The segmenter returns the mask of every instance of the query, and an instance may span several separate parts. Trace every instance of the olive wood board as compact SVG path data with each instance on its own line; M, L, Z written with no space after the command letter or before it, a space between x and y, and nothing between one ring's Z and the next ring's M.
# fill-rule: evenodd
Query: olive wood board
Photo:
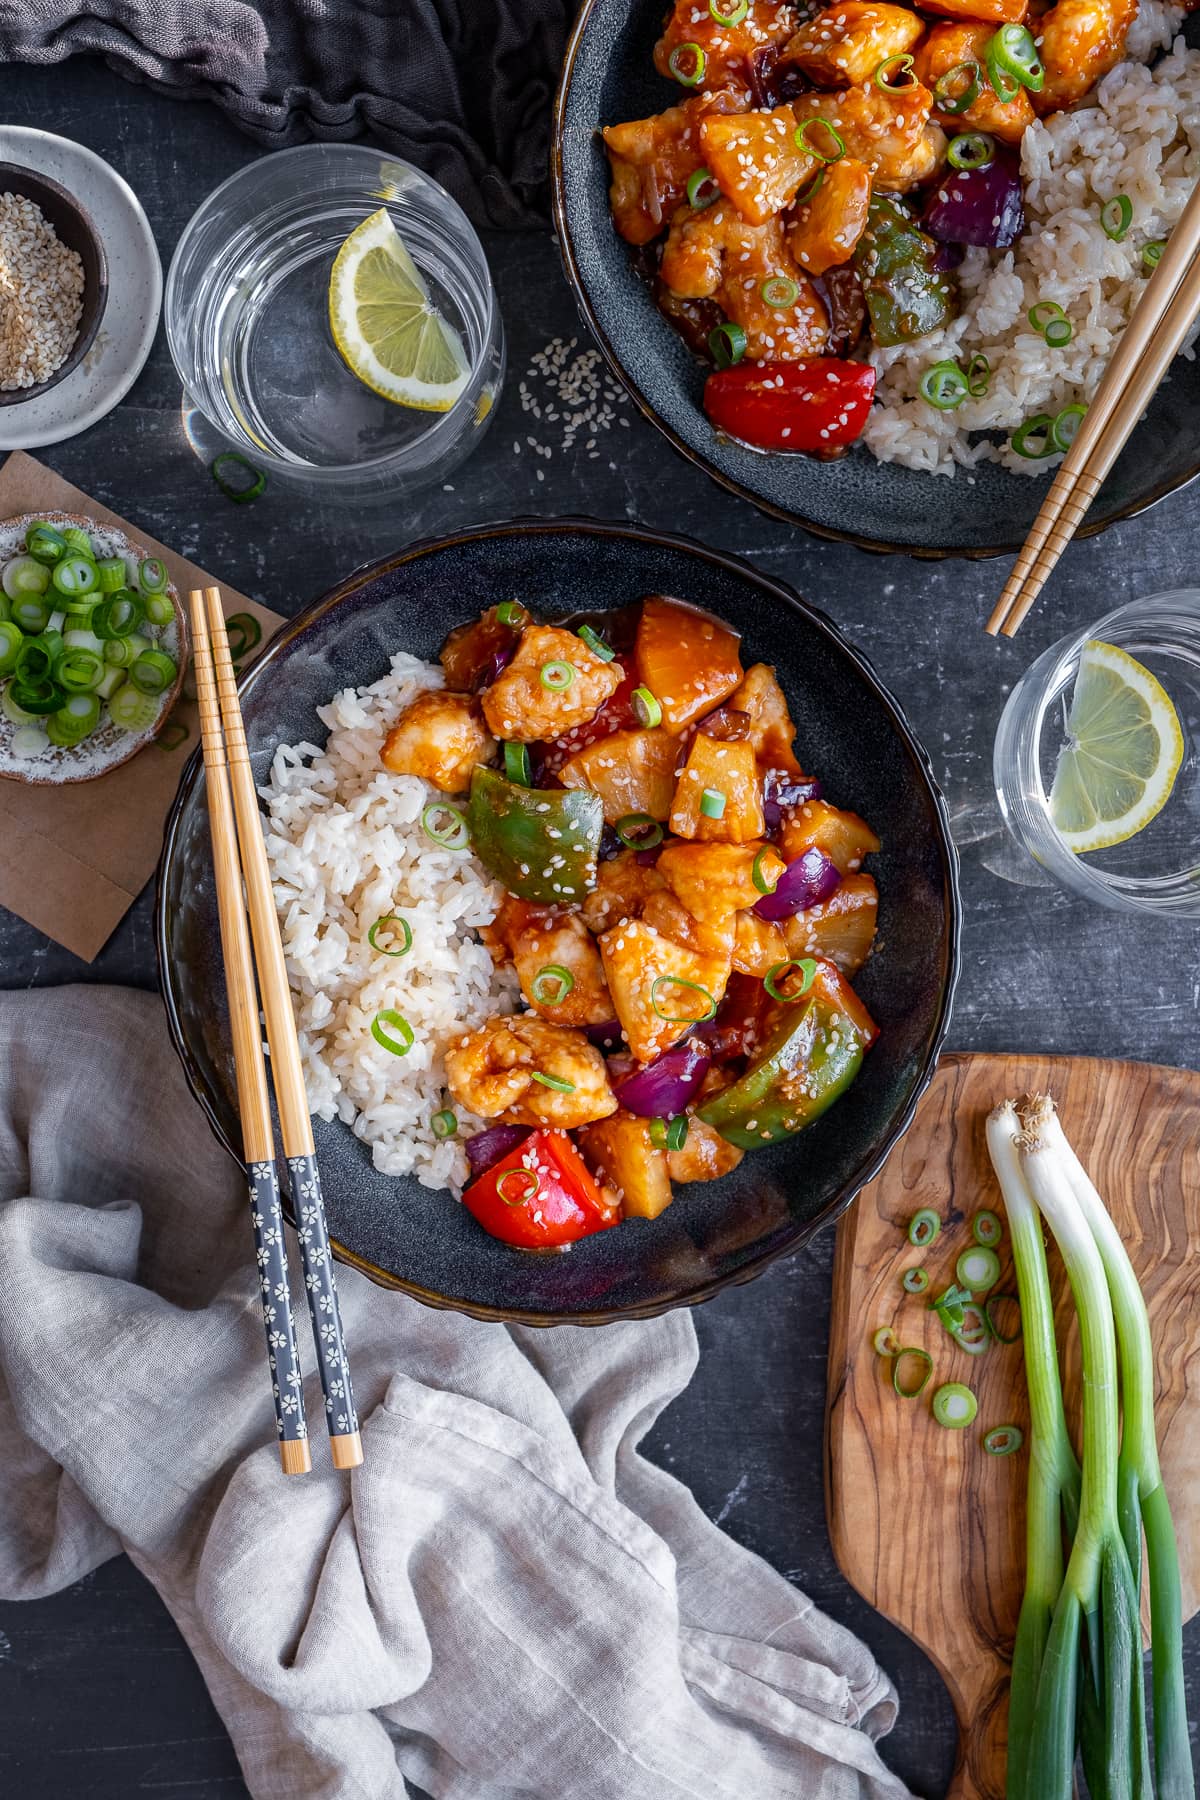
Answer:
M946 1800L1004 1800L1008 1675L1023 1582L1027 1451L1001 1458L983 1452L982 1434L1000 1423L1029 1428L1021 1347L994 1343L976 1358L954 1344L926 1303L953 1280L957 1255L973 1241L972 1214L991 1207L1005 1226L997 1292L1015 1292L1009 1235L985 1140L987 1114L1005 1097L1048 1091L1057 1102L1066 1132L1122 1232L1149 1307L1155 1348L1157 1421L1162 1468L1179 1540L1185 1620L1197 1612L1200 1562L1200 1074L1156 1065L1089 1058L975 1054L944 1057L905 1137L839 1225L834 1273L826 1429L826 1504L832 1546L843 1573L864 1598L924 1648L948 1685L959 1726L958 1759ZM890 1362L873 1351L873 1332L890 1323L903 1344L924 1346L935 1358L932 1376L920 1398L904 1400L893 1391ZM1077 1332L1063 1268L1051 1240L1049 1259L1070 1428L1078 1443ZM946 1381L963 1381L978 1395L978 1418L965 1430L942 1429L931 1416L930 1397ZM936 1208L944 1224L936 1244L921 1252L907 1243L907 1221L923 1206ZM920 1263L929 1271L929 1292L911 1297L900 1286L904 1268Z

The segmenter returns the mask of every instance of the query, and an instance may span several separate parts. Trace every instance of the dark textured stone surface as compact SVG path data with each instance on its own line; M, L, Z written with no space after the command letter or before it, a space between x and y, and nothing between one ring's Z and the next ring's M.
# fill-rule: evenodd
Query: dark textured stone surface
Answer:
M552 242L535 235L490 243L509 337L511 379L492 435L448 491L361 519L313 504L296 519L277 495L241 512L222 500L186 447L177 385L161 337L148 368L118 412L81 438L40 454L64 475L261 600L290 613L358 564L415 537L528 511L636 518L737 551L793 584L837 621L902 700L944 786L962 855L966 924L963 974L950 1042L959 1049L1042 1049L1198 1064L1197 927L1117 917L1039 885L1003 836L990 785L990 747L1008 683L1043 647L1112 604L1195 580L1200 541L1193 500L1183 495L1073 551L1016 642L995 645L979 631L1008 565L877 560L766 521L679 461L638 417L599 438L597 461L580 445L547 461L512 449L533 428L519 410L518 386L533 352L578 328ZM823 1518L821 1440L832 1237L824 1233L802 1254L696 1312L703 1359L695 1381L651 1437L651 1454L689 1483L711 1515L869 1641L898 1682L903 1710L887 1754L918 1794L943 1795L952 1762L953 1726L945 1690L925 1658L850 1592L831 1560ZM0 1791L28 1800L119 1800L177 1790L192 1800L234 1800L245 1793L232 1752L190 1657L152 1591L123 1559L53 1600L0 1607ZM141 194L166 255L203 192L257 153L211 109L173 104L87 63L45 72L6 71L6 117L72 135L109 158ZM149 892L90 969L12 917L0 914L0 983L13 988L91 980L154 985ZM1188 1632L1191 1688L1200 1681L1195 1631ZM931 508L945 491L931 483Z

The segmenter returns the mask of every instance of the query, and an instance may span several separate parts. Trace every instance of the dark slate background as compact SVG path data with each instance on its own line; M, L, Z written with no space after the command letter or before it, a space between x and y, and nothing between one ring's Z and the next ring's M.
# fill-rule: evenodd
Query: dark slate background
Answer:
M181 425L180 391L162 338L126 402L89 433L38 455L84 489L266 604L290 615L357 564L442 529L529 512L637 519L736 551L802 590L862 647L906 706L947 794L962 860L966 931L952 1048L1102 1053L1197 1067L1197 929L1105 914L1042 884L1003 835L990 782L990 754L996 724L1012 679L1056 637L1128 598L1193 582L1200 548L1194 493L1175 495L1152 513L1075 547L1016 642L995 644L980 632L1008 564L877 559L769 522L676 458L631 406L591 460L582 446L548 460L512 451L529 430L552 442L521 413L517 389L532 356L556 336L582 335L549 233L488 242L508 334L510 380L493 429L475 459L442 491L362 515L269 494L247 511L224 502L189 449ZM856 1597L834 1567L824 1526L821 1448L832 1236L826 1233L806 1253L699 1309L700 1373L649 1440L650 1454L689 1483L710 1515L867 1639L898 1682L903 1711L886 1750L895 1769L924 1797L944 1795L953 1763L953 1717L941 1682L924 1656ZM19 1800L117 1800L177 1792L191 1800L235 1800L246 1794L233 1753L190 1657L153 1592L122 1558L51 1601L0 1607L0 1792ZM79 60L50 71L4 70L5 119L59 132L93 147L128 179L144 202L166 263L184 223L207 189L258 154L213 108L171 101L127 84L98 64ZM12 916L0 912L0 985L24 988L84 980L155 985L149 892L89 968ZM1189 1632L1190 1688L1200 1692L1200 1632Z

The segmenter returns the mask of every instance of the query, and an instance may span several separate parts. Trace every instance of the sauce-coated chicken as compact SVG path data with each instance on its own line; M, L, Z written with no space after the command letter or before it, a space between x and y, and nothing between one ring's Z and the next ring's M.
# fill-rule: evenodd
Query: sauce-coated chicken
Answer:
M787 248L781 218L773 217L758 227L743 220L728 201L722 200L702 211L682 208L672 225L661 264L662 277L672 291L687 298L717 297L725 313L746 332L746 356L752 360L786 359L821 354L828 339L828 317L820 297ZM795 282L796 299L789 307L772 307L763 296L763 283L779 276Z
M579 1031L528 1014L493 1018L479 1029L467 1034L445 1053L447 1083L455 1102L488 1118L504 1118L514 1123L568 1129L606 1117L617 1109L602 1056ZM535 1072L565 1085L565 1092L535 1080Z
M443 792L455 795L468 790L474 768L491 760L498 747L484 724L479 701L472 695L436 690L419 694L400 714L384 742L381 761L393 773L416 775L428 781Z
M527 743L559 737L573 726L587 722L622 683L623 669L617 661L605 662L594 654L576 634L556 627L531 625L523 633L518 651L503 673L482 695L483 716L498 738Z

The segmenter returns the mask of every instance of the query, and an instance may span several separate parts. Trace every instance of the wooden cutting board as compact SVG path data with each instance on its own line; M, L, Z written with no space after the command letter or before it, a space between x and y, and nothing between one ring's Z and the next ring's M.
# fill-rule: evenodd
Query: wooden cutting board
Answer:
M978 1359L957 1348L927 1306L928 1295L908 1296L899 1283L903 1269L921 1261L938 1291L954 1279L954 1262L972 1239L970 1217L983 1206L1004 1214L986 1150L984 1122L1003 1097L1045 1090L1055 1097L1068 1135L1112 1212L1128 1247L1150 1309L1156 1354L1158 1432L1164 1475L1179 1538L1185 1620L1195 1614L1200 1583L1200 1074L1153 1065L1094 1059L985 1054L945 1057L905 1138L839 1226L834 1278L827 1411L826 1499L831 1539L840 1568L857 1590L928 1652L950 1689L959 1726L959 1756L947 1800L1004 1800L1008 1663L1023 1589L1026 1453L994 1458L981 1449L982 1432L1004 1422L1029 1427L1020 1346L993 1345ZM934 1357L933 1377L918 1400L903 1400L892 1390L890 1365L872 1351L872 1333L892 1323L904 1344L924 1345ZM1053 1248L1050 1263L1065 1359L1068 1418L1077 1429L1077 1336L1062 1267ZM975 1424L959 1431L937 1427L928 1404L936 1386L952 1379L970 1384L980 1403ZM919 1206L937 1209L944 1225L936 1245L921 1253L907 1244L907 1223ZM998 1291L1016 1291L1006 1231Z

